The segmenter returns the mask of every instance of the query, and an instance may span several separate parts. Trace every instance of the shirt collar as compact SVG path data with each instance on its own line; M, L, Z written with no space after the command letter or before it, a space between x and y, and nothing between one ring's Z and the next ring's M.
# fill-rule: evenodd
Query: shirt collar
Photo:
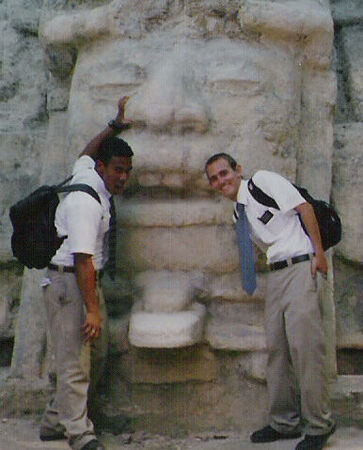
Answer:
M97 178L97 191L99 192L103 195L108 199L110 199L112 195L107 188L102 178L94 168L94 170L95 174Z
M112 195L107 189L103 179L98 173L95 168L95 161L91 157L87 155L82 155L75 164L75 166L72 179L71 184L79 183L83 183L88 184L100 194L104 197L109 200Z

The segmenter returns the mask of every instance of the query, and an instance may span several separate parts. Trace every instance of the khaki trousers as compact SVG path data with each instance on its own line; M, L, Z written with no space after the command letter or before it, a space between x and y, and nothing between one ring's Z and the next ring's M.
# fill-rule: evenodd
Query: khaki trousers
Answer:
M55 271L48 271L49 284L44 288L44 299L48 323L49 337L54 354L57 379L56 392L54 397L47 406L42 419L41 427L49 431L64 431L72 450L79 450L88 442L95 438L93 425L87 416L87 402L90 383L90 375L98 377L102 374L106 359L108 342L107 315L102 288L97 281L97 292L102 321L102 328L99 338L91 345L84 342L81 329L85 316L85 307L77 283L75 275L71 273L62 273ZM91 372L91 366L98 372ZM92 384L96 384L98 380L94 379Z
M272 427L282 433L290 433L299 428L301 415L307 422L307 433L313 435L323 434L329 432L333 426L329 405L327 385L325 341L320 304L318 296L317 281L311 277L311 261L305 261L280 270L270 272L268 276L265 315L265 324L268 353L267 380L269 399L269 410Z

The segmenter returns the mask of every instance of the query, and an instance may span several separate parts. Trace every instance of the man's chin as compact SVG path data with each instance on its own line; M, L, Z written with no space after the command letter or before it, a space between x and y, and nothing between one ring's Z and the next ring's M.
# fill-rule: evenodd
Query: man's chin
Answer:
M230 189L224 189L220 191L221 195L226 198L228 199L232 199L232 198L234 194Z

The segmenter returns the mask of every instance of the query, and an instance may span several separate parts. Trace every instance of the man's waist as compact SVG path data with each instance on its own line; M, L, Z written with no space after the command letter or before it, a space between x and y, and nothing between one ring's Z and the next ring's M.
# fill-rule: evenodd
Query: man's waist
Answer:
M56 271L62 273L75 273L76 270L74 266L60 265L52 263L48 264L48 269L52 271ZM97 280L101 280L103 276L104 272L103 269L99 269L101 270L95 270L95 275Z
M283 269L290 266L306 261L311 260L313 256L313 254L309 253L306 254L298 255L271 263L269 265L270 270L273 271Z

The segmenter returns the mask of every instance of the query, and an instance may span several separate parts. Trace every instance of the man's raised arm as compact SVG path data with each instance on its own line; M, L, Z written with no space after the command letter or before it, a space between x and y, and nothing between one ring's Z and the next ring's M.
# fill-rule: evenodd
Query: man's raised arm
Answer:
M122 131L130 127L132 122L124 118L126 104L129 99L129 96L123 96L118 102L118 111L115 119L110 121L107 127L103 130L90 141L79 156L87 155L95 159L99 148L102 141L106 138L110 136L114 136L118 134Z

